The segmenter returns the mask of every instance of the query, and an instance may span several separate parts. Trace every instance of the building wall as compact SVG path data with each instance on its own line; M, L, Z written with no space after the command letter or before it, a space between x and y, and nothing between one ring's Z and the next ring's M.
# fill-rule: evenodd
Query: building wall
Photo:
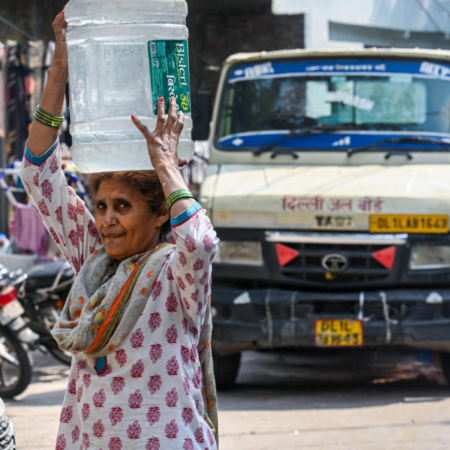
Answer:
M305 14L305 48L312 48L383 46L437 48L450 48L450 1L422 0L360 0L356 1L342 0L273 0L272 7L274 14Z
M194 84L192 87L195 91L195 80L199 80L204 67L210 65L219 66L229 56L235 53L265 51L284 49L303 48L304 44L303 14L286 15L282 14L276 15L272 13L271 0L216 0L212 1L198 0L188 0L190 10L188 21L191 36L190 40L191 52L191 78ZM205 80L202 87L214 90L217 76L208 76Z
M303 14L272 14L272 0L187 0L189 7L188 25L190 30L191 62L191 77L194 89L206 65L219 65L231 54L242 52L267 51L288 48L304 48ZM26 32L45 42L53 39L53 30L51 25L55 16L62 10L68 0L0 0L0 16L4 17ZM18 40L25 43L28 39L15 30L0 22L0 41L4 42L8 39ZM211 76L205 80L207 87L214 89L216 77Z
M67 0L0 0L0 16L8 20L22 30L40 40L47 41L53 39L53 34L52 23L57 14L59 13L67 2ZM16 30L11 28L3 22L0 22L0 41L4 42L8 39L25 42L29 39Z

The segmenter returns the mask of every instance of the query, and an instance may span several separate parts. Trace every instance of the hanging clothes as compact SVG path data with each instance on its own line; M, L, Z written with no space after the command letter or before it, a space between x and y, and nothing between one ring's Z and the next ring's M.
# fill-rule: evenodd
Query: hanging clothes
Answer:
M23 57L22 48L20 44L14 41L7 41L7 85L7 94L6 98L8 121L8 129L7 158L9 162L22 158L23 153L28 134L28 127L31 122L29 115L28 98L26 88L26 78L29 73L29 69L25 64L25 58Z
M44 62L46 51L45 45L43 41L29 41L28 44L26 59L27 64L30 70L30 73L27 78L27 90L29 97L29 115L31 116L34 112L41 99L43 91L44 66Z
M15 207L15 212L13 221L11 225L11 231L19 248L26 250L30 250L42 256L45 256L47 252L48 242L48 233L34 206L18 203Z

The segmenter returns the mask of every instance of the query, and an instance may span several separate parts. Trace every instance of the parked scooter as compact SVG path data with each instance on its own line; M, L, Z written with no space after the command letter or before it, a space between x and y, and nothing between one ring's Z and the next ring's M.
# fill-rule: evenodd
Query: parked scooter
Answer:
M0 272L0 398L12 398L22 393L29 385L32 375L32 359L30 351L34 349L40 337L30 329L23 317L25 311L18 299L18 294L23 288L27 275L20 269L15 271L1 267Z
M25 317L31 330L39 335L39 343L49 351L56 359L65 364L71 365L71 353L60 350L56 342L51 334L51 330L58 319L59 315L70 292L71 287L75 278L75 274L70 264L66 261L46 261L35 264L28 272L28 278L26 281L24 290L20 293L19 298L25 310Z

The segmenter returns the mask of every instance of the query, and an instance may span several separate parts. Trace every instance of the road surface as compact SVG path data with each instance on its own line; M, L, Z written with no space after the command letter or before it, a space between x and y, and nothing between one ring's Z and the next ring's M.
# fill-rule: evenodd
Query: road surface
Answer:
M414 362L395 354L383 355L360 352L356 354L281 354L248 352L244 357L236 389L219 395L220 407L220 450L289 450L293 449L378 450L433 450L448 449L450 440L450 391L445 384L438 368L426 363ZM59 419L60 409L67 381L68 369L49 357L36 354L33 384L18 399L6 401L7 413L15 425L19 450L53 450ZM392 366L392 360L400 363Z

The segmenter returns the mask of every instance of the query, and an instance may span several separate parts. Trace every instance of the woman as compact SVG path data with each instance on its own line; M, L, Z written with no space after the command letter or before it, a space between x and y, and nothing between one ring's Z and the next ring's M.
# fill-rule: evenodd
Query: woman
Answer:
M218 240L205 212L187 191L178 167L177 145L184 121L183 114L176 114L175 100L171 100L169 116L164 115L164 101L159 103L157 127L152 134L134 115L131 119L146 138L151 161L156 171L108 173L92 175L90 180L95 208L94 218L65 182L57 139L68 72L65 32L67 25L62 12L54 22L57 46L44 95L32 126L21 174L25 187L53 238L77 273L77 278L53 333L60 347L73 352L73 360L61 417L56 449L65 449L184 449L217 449L217 414L214 379L212 375L210 294L211 266ZM167 197L171 216L172 233L177 245L166 243L166 234L170 230L168 210L163 205Z

